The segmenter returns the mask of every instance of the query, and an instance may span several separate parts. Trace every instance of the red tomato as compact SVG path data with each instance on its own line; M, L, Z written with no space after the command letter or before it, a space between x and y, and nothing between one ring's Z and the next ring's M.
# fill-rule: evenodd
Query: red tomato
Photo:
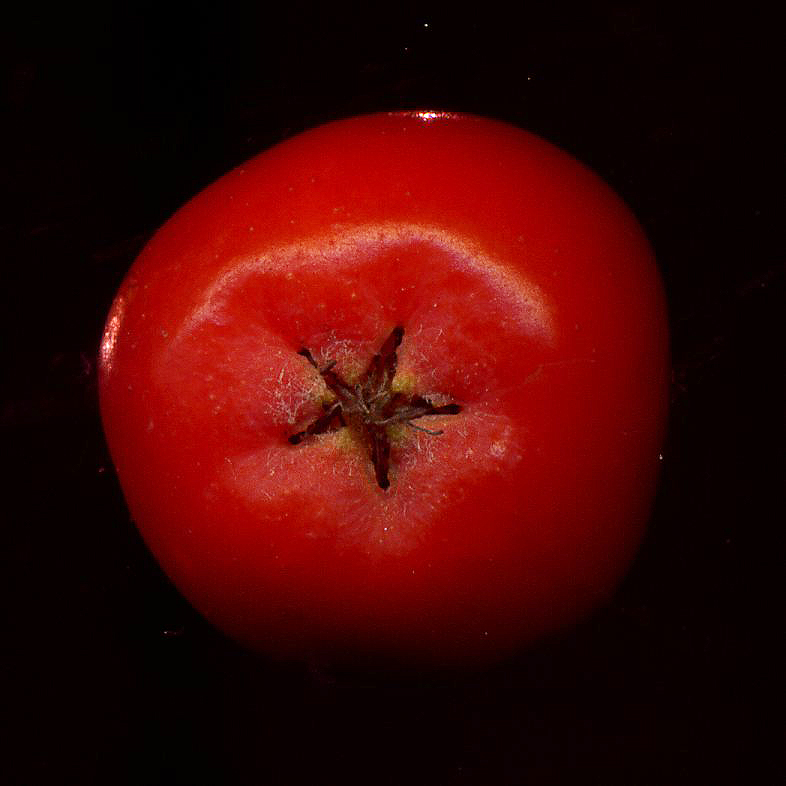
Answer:
M438 111L371 115L332 123L278 145L230 173L188 203L156 234L129 272L110 313L101 349L101 407L107 438L132 515L150 548L179 589L217 627L253 648L278 656L354 662L367 657L408 663L475 664L494 660L576 620L608 596L626 569L641 538L653 496L667 400L667 328L663 292L650 247L633 216L607 186L575 160L536 136L494 121Z

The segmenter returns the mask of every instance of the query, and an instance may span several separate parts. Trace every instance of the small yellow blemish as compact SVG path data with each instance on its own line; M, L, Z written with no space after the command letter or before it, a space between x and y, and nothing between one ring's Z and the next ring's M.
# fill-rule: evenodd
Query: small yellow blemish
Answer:
M356 440L355 440L351 429L343 428L336 432L335 431L336 447L342 450L348 451L353 450L356 446Z
M410 436L409 432L405 425L400 423L398 424L394 424L387 427L389 440L390 439L391 443L400 443L408 436Z
M352 386L358 383L361 375L365 370L366 368L356 361L342 365L343 376L346 383Z
M408 393L412 394L416 391L416 377L412 374L398 372L392 381L391 390L395 393Z

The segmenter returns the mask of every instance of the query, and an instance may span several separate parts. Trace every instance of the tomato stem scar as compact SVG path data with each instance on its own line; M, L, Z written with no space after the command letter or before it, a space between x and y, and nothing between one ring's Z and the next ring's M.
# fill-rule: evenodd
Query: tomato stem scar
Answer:
M334 370L335 360L320 368L309 349L303 348L298 352L318 371L336 400L323 405L324 412L305 429L290 436L287 440L294 445L301 443L305 438L351 425L361 435L368 448L378 485L383 489L389 488L390 440L387 427L400 423L433 436L441 435L443 430L433 430L414 424L412 420L431 415L459 414L461 407L456 403L434 406L424 395L393 392L392 385L398 362L397 351L403 339L404 327L396 326L384 342L379 352L373 355L368 367L356 384L350 385Z

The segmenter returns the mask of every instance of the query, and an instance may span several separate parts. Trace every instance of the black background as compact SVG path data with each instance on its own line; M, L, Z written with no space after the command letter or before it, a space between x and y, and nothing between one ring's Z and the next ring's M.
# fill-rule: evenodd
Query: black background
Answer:
M765 664L767 632L782 627L782 614L769 611L784 511L778 489L783 477L783 314L786 290L782 246L770 227L782 211L774 181L783 154L769 111L783 101L774 22L743 8L725 18L696 10L667 13L655 2L596 4L579 12L522 7L515 16L484 4L466 11L395 5L375 12L295 2L251 11L208 6L106 5L102 11L32 7L6 22L2 58L3 209L0 218L4 481L2 545L2 784L584 784L776 783L783 724L765 718L767 699L783 699ZM95 356L106 312L120 280L146 239L180 204L224 172L277 141L321 122L368 111L413 107L463 110L498 117L543 135L590 165L631 204L654 244L664 276L671 310L674 374L672 415L661 486L651 529L633 570L610 605L585 624L497 668L468 677L352 678L277 664L239 649L205 624L166 582L130 522L101 434L96 397Z

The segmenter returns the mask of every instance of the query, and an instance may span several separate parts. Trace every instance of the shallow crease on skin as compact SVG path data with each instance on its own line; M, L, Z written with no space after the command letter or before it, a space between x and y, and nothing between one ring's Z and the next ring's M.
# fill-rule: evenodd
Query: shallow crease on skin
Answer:
M178 332L178 336L189 333L204 321L209 321L220 309L227 294L236 290L246 278L259 273L322 272L327 264L337 273L357 266L358 258L368 259L399 246L415 242L434 246L448 253L459 262L457 269L483 278L492 289L503 293L513 302L514 308L510 315L525 327L528 334L549 341L554 334L552 316L545 297L537 286L525 278L521 272L511 270L490 256L476 244L458 235L436 227L407 223L391 222L341 228L331 233L283 246L243 260L232 259L200 299L204 303L186 319Z

